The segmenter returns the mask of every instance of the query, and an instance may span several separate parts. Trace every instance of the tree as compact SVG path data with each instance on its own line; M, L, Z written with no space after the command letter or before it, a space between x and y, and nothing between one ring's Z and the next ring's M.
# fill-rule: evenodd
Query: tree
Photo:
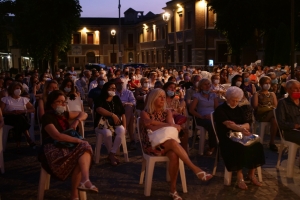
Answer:
M36 68L38 60L51 60L51 67L53 71L57 70L58 60L58 53L61 51L65 51L71 42L72 33L78 29L81 7L78 0L16 0L16 5L15 22L16 20L15 34L21 48L26 49L30 55L34 58Z
M8 24L7 22L9 14L14 12L13 9L13 2L9 0L0 0L0 51L8 52L7 45L8 41L7 37L8 31Z
M213 12L217 14L216 28L226 37L230 52L235 56L236 60L236 64L240 64L240 58L242 47L246 45L249 40L253 37L256 29L261 26L259 20L261 16L259 11L261 4L261 0L210 0L208 5Z

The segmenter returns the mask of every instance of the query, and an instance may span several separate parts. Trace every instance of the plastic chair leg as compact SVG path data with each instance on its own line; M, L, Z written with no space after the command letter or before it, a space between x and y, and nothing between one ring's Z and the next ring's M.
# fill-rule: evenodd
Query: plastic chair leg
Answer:
M261 167L257 167L257 170L259 182L262 182L262 172Z
M298 147L298 145L294 143L290 144L289 147L288 157L287 166L287 178L292 178L293 176L294 168L294 164L297 151Z
M38 200L43 200L44 198L44 193L45 189L49 189L50 175L41 167L40 177L38 189Z
M124 137L122 139L122 143L123 151L125 162L129 162L128 154L126 141L126 137L124 134Z
M96 141L95 150L94 154L95 153L94 157L94 161L95 163L99 163L100 158L100 154L102 142L102 134L98 133L96 133Z
M279 153L276 167L278 169L280 165L281 161L282 154L284 149L284 143L281 143L279 150Z
M146 170L145 184L144 193L145 196L150 196L151 194L152 181L154 168L155 164L155 162L153 162L149 160L148 159Z
M140 176L140 180L139 184L143 184L145 175L146 165L146 159L143 158L141 172Z
M206 130L203 128L201 128L200 131L200 135L199 150L199 154L201 155L205 154L204 153L205 140Z
M182 160L180 158L179 161L179 169L181 180L183 191L183 193L187 193L187 189L186 178L184 164Z
M218 162L219 151L219 147L217 147L216 155L213 169L212 175L215 175L216 174L216 170Z
M228 185L227 186L231 185L232 172L229 172L225 166L224 184L224 185Z

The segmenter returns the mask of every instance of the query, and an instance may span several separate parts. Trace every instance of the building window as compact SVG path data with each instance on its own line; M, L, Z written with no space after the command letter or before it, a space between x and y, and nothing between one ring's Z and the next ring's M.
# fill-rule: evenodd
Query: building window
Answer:
M129 62L133 62L133 53L131 52L128 53L128 58Z
M114 52L115 53L110 53L111 63L116 63L116 53Z
M73 44L80 44L80 34L73 34Z
M156 62L159 63L160 62L159 55L159 51L156 51Z
M94 44L93 39L93 34L89 33L87 35L87 44Z
M174 62L175 58L174 60L175 56L174 53L175 55L174 47L171 47L170 50L171 62Z
M187 45L187 62L192 62L192 45Z
M179 62L183 62L183 48L180 44L180 46L178 46L178 60Z
M191 29L192 27L192 13L193 12L189 11L187 13L187 29Z
M75 57L74 63L77 64L79 63L79 57Z
M160 33L161 35L160 30L157 26L156 31L156 40L157 40L161 39L161 36Z
M133 38L133 34L128 34L128 48L133 48L134 46Z
M174 32L175 30L175 25L174 16L171 16L170 21L171 19L171 32Z
M141 55L142 57L142 63L145 63L145 57L143 56L145 56L143 51Z
M151 62L154 63L155 62L154 55L154 51L151 51Z
M180 26L179 24L180 31L184 30L184 19L182 15L181 17L180 15L179 20Z
M149 52L146 52L146 63L149 63Z

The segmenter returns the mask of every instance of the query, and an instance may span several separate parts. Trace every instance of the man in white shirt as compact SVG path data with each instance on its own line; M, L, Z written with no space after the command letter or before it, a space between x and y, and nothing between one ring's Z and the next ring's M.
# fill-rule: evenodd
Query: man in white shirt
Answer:
M226 70L228 70L228 82L231 83L232 78L236 75L238 74L234 71L233 72L233 68L231 67L230 67Z

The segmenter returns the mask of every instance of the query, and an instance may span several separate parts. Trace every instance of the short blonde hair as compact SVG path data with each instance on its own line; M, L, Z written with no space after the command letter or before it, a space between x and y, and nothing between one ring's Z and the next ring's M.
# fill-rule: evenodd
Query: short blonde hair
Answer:
M158 88L151 90L151 91L147 96L145 104L146 104L144 110L149 113L151 114L155 111L155 107L154 103L157 98L161 95L164 95L165 97L165 91L159 88ZM166 100L163 107L163 111L166 110Z

